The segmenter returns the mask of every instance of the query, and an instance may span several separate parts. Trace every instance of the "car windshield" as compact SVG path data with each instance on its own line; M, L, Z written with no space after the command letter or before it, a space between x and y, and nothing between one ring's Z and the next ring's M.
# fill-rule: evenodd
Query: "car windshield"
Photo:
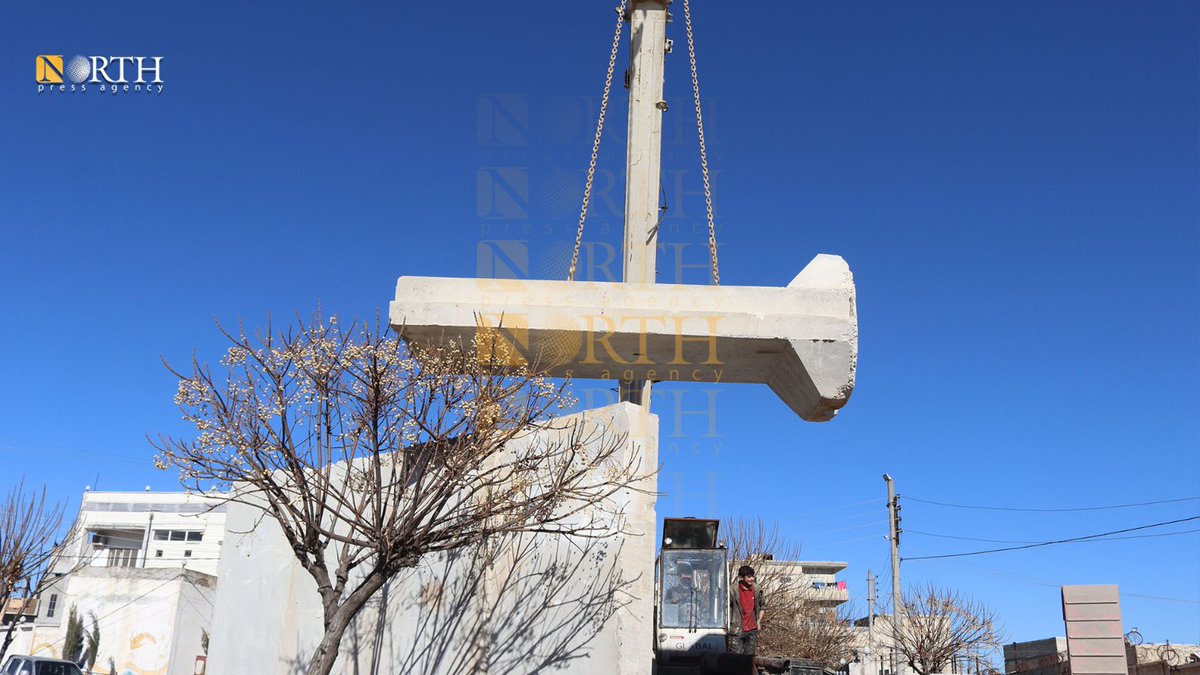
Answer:
M664 550L662 554L661 615L661 625L666 628L724 628L727 603L727 590L724 583L725 561L724 551L702 550Z
M54 662L39 662L35 664L35 675L82 675L81 670L75 665L70 663Z

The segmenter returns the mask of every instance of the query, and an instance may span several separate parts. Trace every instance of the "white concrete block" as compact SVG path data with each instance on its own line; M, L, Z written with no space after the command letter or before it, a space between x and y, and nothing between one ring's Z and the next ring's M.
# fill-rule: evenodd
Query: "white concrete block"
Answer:
M725 382L766 384L805 421L827 421L847 402L855 383L858 338L854 282L848 266L839 256L819 255L785 288L554 281L401 277L390 310L390 323L408 341L430 345L446 340L469 340L480 334L509 350L514 360L535 362L553 375L587 379Z
M487 566L480 551L467 550L425 557L418 566L396 577L370 600L343 639L334 673L453 675L464 673L499 673L529 675L536 673L650 675L652 662L653 570L655 551L655 479L651 477L635 491L625 491L616 498L624 508L624 534L590 541L537 533L509 538L492 550ZM254 673L264 675L293 675L302 669L323 634L321 606L314 581L295 558L276 522L251 505L234 503L229 506L212 627L208 667L210 673ZM641 457L644 471L657 467L657 417L632 403L621 403L561 419L567 423L579 418L600 425L611 435L627 435L622 457ZM546 442L545 435L528 435L512 443ZM565 433L565 429L540 434Z

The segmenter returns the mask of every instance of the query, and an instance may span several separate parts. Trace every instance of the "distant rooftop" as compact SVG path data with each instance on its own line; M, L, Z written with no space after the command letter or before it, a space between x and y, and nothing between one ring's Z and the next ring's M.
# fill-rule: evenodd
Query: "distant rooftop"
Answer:
M803 568L806 572L831 574L842 571L848 567L848 563L835 561L799 561L771 560L769 561L763 561L759 564L783 566L798 566Z
M139 491L117 492L88 491L84 493L80 511L97 512L165 512L180 513L225 512L226 506L220 498L197 493L183 492L157 492Z

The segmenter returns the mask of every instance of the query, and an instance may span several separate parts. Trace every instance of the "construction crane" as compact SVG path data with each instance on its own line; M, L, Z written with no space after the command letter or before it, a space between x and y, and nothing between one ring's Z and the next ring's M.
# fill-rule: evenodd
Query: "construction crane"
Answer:
M668 518L664 521L660 555L656 561L655 644L657 672L661 675L756 675L761 670L770 673L787 673L791 666L790 660L728 653L726 639L730 604L728 551L718 540L719 521L714 519Z

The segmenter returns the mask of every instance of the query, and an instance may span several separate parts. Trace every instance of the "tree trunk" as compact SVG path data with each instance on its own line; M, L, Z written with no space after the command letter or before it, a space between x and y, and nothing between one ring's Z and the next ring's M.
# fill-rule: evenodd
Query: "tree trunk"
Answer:
M373 570L334 612L326 615L324 636L311 657L305 675L330 675L339 654L340 645L346 631L353 619L373 594L381 588L386 580L382 573Z
M14 639L13 633L17 624L15 620L5 627L2 639L0 639L0 664L4 663L4 657L7 651Z

